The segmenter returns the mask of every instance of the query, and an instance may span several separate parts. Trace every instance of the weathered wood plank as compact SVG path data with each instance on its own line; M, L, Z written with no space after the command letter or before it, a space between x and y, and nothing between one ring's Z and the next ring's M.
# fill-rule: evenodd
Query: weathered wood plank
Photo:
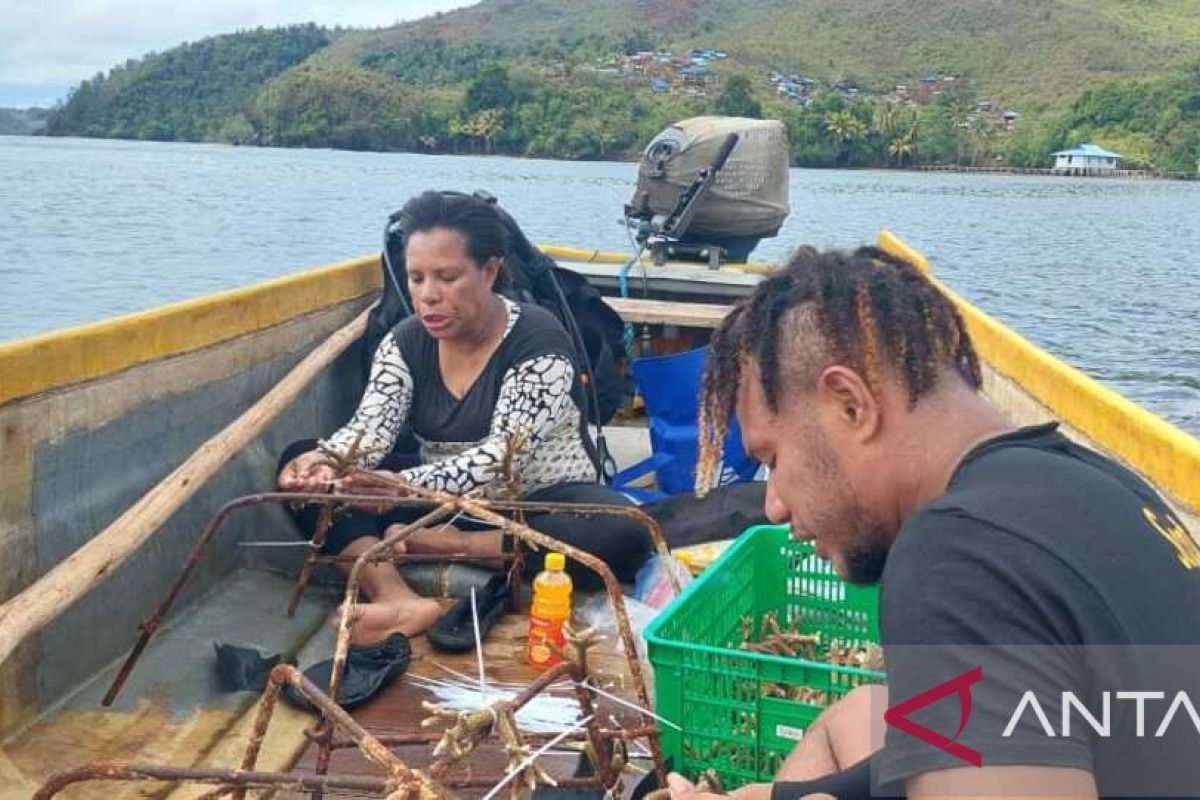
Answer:
M431 693L402 677L370 702L351 713L355 720L372 733L383 736L421 732L420 721L426 715L421 706L422 701L433 699ZM529 619L523 614L508 613L490 633L483 645L489 680L513 683L528 683L539 674L524 663L524 651ZM424 636L412 639L413 659L408 673L444 680L455 680L439 664L466 675L476 676L477 668L475 653L447 654L432 650ZM594 670L602 676L603 685L613 684L608 690L634 703L637 697L631 689L626 659L617 652L614 640L608 638L592 650L590 658ZM473 777L499 781L504 775L505 760L501 747L493 741L482 744L468 759ZM376 776L380 774L379 768L369 762L355 749L335 750L329 772L344 775ZM431 746L403 746L395 749L410 767L424 767L430 762ZM547 757L542 764L555 777L570 777L577 761L575 757ZM604 700L600 710L606 720L610 714L629 728L639 723L637 714ZM299 774L315 773L317 747L310 745L295 769ZM464 798L483 796L485 789L463 789L455 793Z
M695 303L651 300L636 298L605 297L605 302L612 308L627 322L672 325L687 327L714 329L729 312L732 306L721 304Z

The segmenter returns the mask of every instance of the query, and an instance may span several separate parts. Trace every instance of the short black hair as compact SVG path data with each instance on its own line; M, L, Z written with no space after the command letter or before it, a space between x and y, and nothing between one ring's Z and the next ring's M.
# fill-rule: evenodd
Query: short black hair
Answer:
M697 470L697 489L706 490L722 457L721 446L735 407L743 360L752 360L757 366L765 403L773 413L779 410L781 390L788 376L820 365L795 363L820 357L854 368L876 394L880 390L881 364L887 364L906 389L910 409L937 385L939 377L948 367L975 391L981 387L981 367L965 324L953 302L915 265L874 247L824 252L805 246L798 249L783 268L758 284L753 293L735 306L713 334L704 375L699 425L701 450Z
M500 215L491 203L466 194L430 190L411 198L401 210L405 237L437 228L453 229L464 237L468 256L481 268L491 257L504 258L508 248L508 233Z

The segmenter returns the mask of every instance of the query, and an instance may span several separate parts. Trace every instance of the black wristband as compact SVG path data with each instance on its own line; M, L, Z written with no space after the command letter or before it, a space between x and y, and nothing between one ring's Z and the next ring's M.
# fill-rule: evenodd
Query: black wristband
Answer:
M777 782L772 785L771 800L799 800L806 795L815 794L829 795L839 800L884 800L875 797L872 793L870 758L866 758L845 770L808 781L784 782Z

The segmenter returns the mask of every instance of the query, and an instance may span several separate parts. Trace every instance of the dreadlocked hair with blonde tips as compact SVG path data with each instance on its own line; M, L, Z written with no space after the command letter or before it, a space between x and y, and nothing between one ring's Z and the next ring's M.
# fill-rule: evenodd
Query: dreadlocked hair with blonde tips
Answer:
M772 413L778 413L782 385L807 369L813 379L828 364L842 364L856 370L878 398L885 368L904 383L910 409L936 386L940 374L950 367L975 391L981 387L981 366L962 318L953 303L913 264L873 247L822 253L806 245L795 252L786 265L761 283L725 317L712 336L702 384L696 490L701 496L713 487L723 455L723 444L734 409L745 360L754 361L766 405Z

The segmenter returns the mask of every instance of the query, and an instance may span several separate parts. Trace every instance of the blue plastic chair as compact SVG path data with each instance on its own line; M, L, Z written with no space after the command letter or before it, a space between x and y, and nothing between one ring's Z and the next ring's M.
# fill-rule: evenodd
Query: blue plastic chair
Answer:
M699 348L678 354L638 359L632 362L631 369L637 387L644 400L648 416L652 455L614 476L613 487L643 502L693 491L698 453L698 420L701 380L708 348ZM733 419L725 440L719 485L752 479L759 464L745 453L736 419ZM627 485L653 471L660 491L635 488Z

